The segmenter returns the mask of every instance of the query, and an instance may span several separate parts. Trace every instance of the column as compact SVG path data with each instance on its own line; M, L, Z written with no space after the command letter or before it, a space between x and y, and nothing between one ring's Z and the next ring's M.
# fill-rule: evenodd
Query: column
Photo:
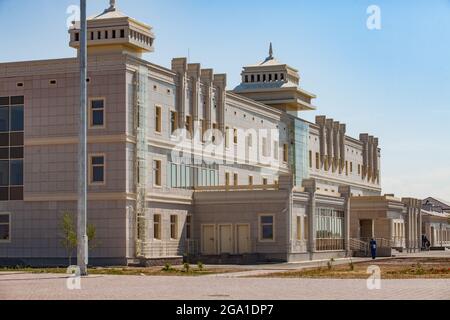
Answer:
M344 248L347 254L350 254L350 232L351 224L350 226L351 220L351 195L352 191L351 186L344 185L346 186L339 186L339 192L344 199Z
M308 239L308 245L310 254L310 258L312 261L315 251L316 253L316 183L315 179L303 179L302 185L305 189L305 190L309 195L309 199L307 208L308 222L309 226Z
M176 58L172 60L172 70L177 73L177 79L176 84L177 88L176 93L176 107L178 114L178 128L185 128L186 112L186 98L187 76L187 58Z
M213 70L211 69L202 69L201 72L201 82L203 83L204 87L204 111L205 131L210 130L212 126L211 119L211 104L212 98L213 76Z

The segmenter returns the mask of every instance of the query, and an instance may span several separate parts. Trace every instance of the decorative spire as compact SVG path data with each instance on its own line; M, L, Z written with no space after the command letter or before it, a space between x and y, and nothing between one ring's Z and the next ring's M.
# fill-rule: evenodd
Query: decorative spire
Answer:
M269 52L269 56L268 59L273 59L273 49L272 42L270 42Z
M110 7L106 10L109 11L115 11L116 9L116 0L110 0Z

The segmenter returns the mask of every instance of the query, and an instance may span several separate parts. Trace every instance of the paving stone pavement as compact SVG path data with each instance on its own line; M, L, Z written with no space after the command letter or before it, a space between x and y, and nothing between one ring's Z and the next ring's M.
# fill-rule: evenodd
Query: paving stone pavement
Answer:
M330 299L334 300L357 299L393 299L397 300L408 299L437 299L450 300L450 279L381 280L381 290L367 290L366 280L310 279L249 278L199 277L127 276L90 276L81 280L82 290L68 290L66 286L67 279L65 275L14 273L0 273L0 300L33 300L48 299L63 300L98 299L102 300L119 299L123 300L132 299L158 300L162 299L179 300L187 299L200 300L250 300L268 300L287 299L292 300L315 299Z

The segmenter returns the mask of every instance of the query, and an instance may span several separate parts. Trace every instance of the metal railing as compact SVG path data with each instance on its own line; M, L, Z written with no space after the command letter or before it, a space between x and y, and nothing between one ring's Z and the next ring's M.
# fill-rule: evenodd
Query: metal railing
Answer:
M182 242L177 241L138 241L137 243L139 247L141 255L145 258L160 258L175 257L187 255L194 255L198 254L198 241L194 240L186 240Z
M349 241L350 250L354 252L360 252L366 255L368 254L369 246L369 244L368 243L358 239L352 238L350 238Z
M269 184L267 185L240 185L236 186L232 185L226 186L227 185L217 186L199 186L193 188L197 192L203 192L224 191L244 191L265 190L278 190L280 185L276 184Z
M393 241L389 239L383 238L369 238L365 237L367 238L360 238L360 240L361 240L369 244L370 244L371 239L373 239L376 241L378 249L379 248L392 248L393 246Z
M342 238L317 238L316 241L316 250L319 251L329 251L344 250L344 239Z

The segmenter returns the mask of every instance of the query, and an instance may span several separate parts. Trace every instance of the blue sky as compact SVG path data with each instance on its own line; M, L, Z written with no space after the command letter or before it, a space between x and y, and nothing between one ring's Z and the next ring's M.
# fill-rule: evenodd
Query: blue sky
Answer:
M190 62L200 62L202 66L214 68L217 73L228 73L228 89L238 85L242 65L257 63L267 56L268 44L272 41L276 58L298 69L301 76L301 87L317 95L318 111L301 114L303 118L312 121L316 115L323 114L345 123L351 136L358 137L360 132L367 132L379 137L382 150L382 183L384 192L404 196L425 197L431 195L450 200L450 0L409 1L405 0L320 0L310 1L288 0L229 0L225 1L195 0L117 0L118 7L126 13L153 26L156 37L156 51L144 58L169 68L171 57L190 56ZM67 9L70 4L78 4L78 0L0 0L1 39L0 62L67 57L74 56L74 51L68 47L68 36L66 28ZM382 30L366 29L367 7L373 3L381 8ZM88 14L99 13L108 6L108 0L88 0Z

